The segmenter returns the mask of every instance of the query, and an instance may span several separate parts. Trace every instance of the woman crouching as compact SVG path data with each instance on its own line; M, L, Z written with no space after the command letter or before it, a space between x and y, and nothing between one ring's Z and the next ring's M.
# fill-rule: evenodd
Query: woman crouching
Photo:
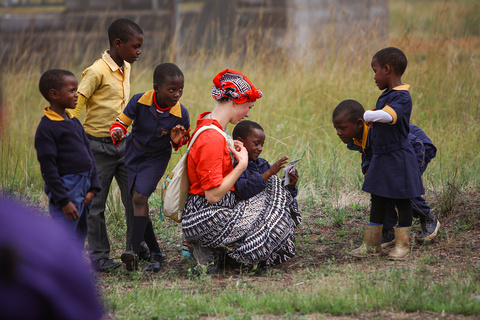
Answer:
M291 216L298 216L298 206L289 193L283 188L279 179L274 179L267 186L267 191L247 200L242 200L234 194L234 184L248 166L248 152L240 141L232 142L231 137L214 130L205 130L197 139L188 154L188 174L190 182L190 194L184 209L182 221L184 237L193 246L193 255L198 264L206 266L208 273L218 273L219 261L226 255L235 261L251 265L272 266L286 261L295 255L295 245L294 230L296 223ZM254 87L250 80L240 72L226 69L213 79L212 96L218 101L213 111L200 114L196 129L213 124L225 132L229 123L236 124L248 115L256 100L262 97L262 92ZM236 159L236 166L232 165Z

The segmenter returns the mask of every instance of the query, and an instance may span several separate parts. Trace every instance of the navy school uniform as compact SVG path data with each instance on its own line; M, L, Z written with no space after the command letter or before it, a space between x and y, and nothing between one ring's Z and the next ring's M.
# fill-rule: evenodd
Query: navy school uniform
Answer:
M387 198L396 199L409 199L424 195L424 190L419 168L417 164L415 152L413 147L408 138L410 130L409 124L412 107L412 102L411 97L408 91L409 85L403 85L390 90L385 90L378 99L375 110L383 110L391 114L394 119L391 123L386 123L374 122L369 131L370 146L372 151L372 156L362 189L362 190L375 195Z
M169 110L158 114L154 100L155 91L152 90L147 92L134 95L119 118L127 123L133 121L132 132L127 136L126 141L125 163L127 167L128 185L131 192L134 185L138 193L148 196L155 190L166 169L171 156L172 146L170 135L172 128L179 124L183 126L188 131L190 127L189 114L186 108L178 102L176 105ZM128 117L129 121L125 121L124 116Z
M82 125L77 118L73 117L67 109L66 113L69 119L65 119L47 107L37 129L35 136L35 146L37 153L37 158L40 164L42 176L45 182L45 191L49 199L49 211L52 218L60 222L68 228L83 248L87 233L87 216L90 210L91 204L84 206L84 202L87 192L91 191L96 194L101 190L94 158L90 148L90 144ZM79 220L72 221L67 219L61 209L71 201L78 210Z
M246 170L242 173L238 179L235 184L235 190L237 195L243 199L247 199L259 193L266 188L267 184L265 180L263 179L262 174L266 172L271 166L264 158L259 158L254 161L249 161ZM298 192L297 186L293 189L286 187L287 191L288 190L294 199L297 196Z

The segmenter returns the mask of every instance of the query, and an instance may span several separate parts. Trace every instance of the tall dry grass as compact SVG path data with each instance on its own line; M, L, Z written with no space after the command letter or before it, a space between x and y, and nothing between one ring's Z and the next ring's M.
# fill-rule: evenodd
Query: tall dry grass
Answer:
M250 34L241 34L247 39L231 50L221 43L209 48L197 48L193 55L181 54L188 44L168 48L160 55L144 50L140 62L133 64L132 83L132 94L149 90L152 86L152 75L154 68L159 62L170 61L179 65L185 74L185 92L181 100L189 110L193 127L200 112L213 109L214 101L210 95L213 77L221 70L230 68L242 71L263 91L264 97L256 102L249 119L259 122L264 127L267 137L262 156L272 162L282 155L303 159L300 164L299 199L336 200L349 195L357 196L363 180L360 170L360 155L348 151L335 134L331 121L332 110L341 101L348 98L359 100L367 110L373 107L380 92L374 84L370 63L372 55L383 46L397 46L407 54L409 62L403 81L412 85L411 92L414 104L411 122L421 127L438 147L438 153L424 176L427 193L440 193L452 182L465 187L479 187L480 181L479 72L480 54L478 18L479 5L473 1L465 0L458 4L447 1L404 1L391 3L390 38L382 44L369 45L368 39L375 39L374 35L353 35L341 44L338 39L325 40L323 48L306 57L293 59L280 50L253 42L255 30ZM21 40L11 48L2 72L1 87L3 91L4 121L1 138L0 179L1 190L29 198L38 193L38 199L45 199L42 194L42 181L33 145L36 126L42 116L42 108L47 104L38 92L38 79L43 71L52 67L70 69L80 78L81 72L100 56L102 44L78 40L75 33L66 34L63 41L42 51L31 50L50 38L47 32L34 38L27 33L20 36ZM173 155L170 168L178 161L180 155ZM367 45L357 48L354 44L362 41Z

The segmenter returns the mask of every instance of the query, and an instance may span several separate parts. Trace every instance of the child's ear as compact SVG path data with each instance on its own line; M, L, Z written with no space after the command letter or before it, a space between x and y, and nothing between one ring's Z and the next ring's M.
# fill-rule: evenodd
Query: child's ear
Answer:
M364 123L364 120L362 118L358 118L357 121L357 126L359 127L363 127Z
M116 48L120 48L123 44L123 42L118 38L116 38L113 42L113 43Z
M240 137L239 136L236 140L240 141L240 142L244 143L244 140Z
M56 100L58 98L59 94L59 92L58 91L54 89L50 89L48 93L49 99L52 100Z
M389 74L391 73L393 69L392 68L389 64L387 64L383 67L384 69L385 74Z
M158 92L159 86L155 83L154 82L153 87L154 91L157 92Z

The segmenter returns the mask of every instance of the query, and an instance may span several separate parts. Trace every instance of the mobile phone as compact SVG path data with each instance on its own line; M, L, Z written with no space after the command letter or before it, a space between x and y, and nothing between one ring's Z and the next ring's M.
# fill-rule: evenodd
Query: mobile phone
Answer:
M284 169L282 180L283 184L283 186L289 185L290 183L290 178L288 175L288 173L294 173L296 170L296 164L303 158L298 158L300 159L297 159L288 163Z

